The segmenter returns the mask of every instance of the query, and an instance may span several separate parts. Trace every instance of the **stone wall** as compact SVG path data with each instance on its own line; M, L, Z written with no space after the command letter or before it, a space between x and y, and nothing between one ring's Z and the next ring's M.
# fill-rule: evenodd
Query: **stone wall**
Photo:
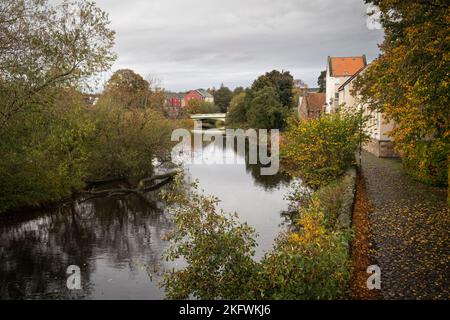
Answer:
M347 171L342 180L342 186L344 187L344 191L341 196L342 198L341 202L340 213L337 219L337 226L342 229L348 229L351 225L356 188L356 176L357 176L355 168L351 168L347 170Z

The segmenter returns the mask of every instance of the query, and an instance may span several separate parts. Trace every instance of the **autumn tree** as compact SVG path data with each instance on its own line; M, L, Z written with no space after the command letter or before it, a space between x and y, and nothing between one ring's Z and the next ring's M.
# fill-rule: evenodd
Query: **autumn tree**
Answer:
M10 1L0 1L0 213L18 207L40 204L61 199L83 185L82 178L86 172L87 144L92 138L94 123L87 118L80 90L89 86L91 76L108 69L116 57L111 51L114 41L114 32L110 30L108 16L93 3L88 1L63 1L58 5L53 5L47 0L28 0Z
M366 0L366 2L378 6L381 13L381 22L385 31L385 41L380 45L381 53L380 57L373 61L362 77L357 82L356 89L361 94L363 102L367 103L373 108L383 112L388 120L394 120L396 124L391 134L403 158L405 168L418 179L435 184L447 184L448 174L448 158L450 142L449 91L450 80L449 75L450 66L449 47L450 27L449 29L450 13L448 0L432 0L428 1L416 0L407 1L397 0Z
M106 84L104 93L101 99L114 100L114 103L118 103L127 108L151 108L161 111L164 103L164 96L163 91L156 87L149 81L144 79L143 77L132 70L128 69L120 69L113 74Z
M190 114L197 114L201 113L203 114L212 113L216 113L220 111L219 107L213 103L204 101L201 101L197 99L192 99L188 101L187 105L187 109Z
M95 6L94 2L84 1L63 1L59 6L52 6L45 0L22 0L18 1L0 1L0 134L13 117L25 110L48 101L54 96L55 88L75 85L79 87L87 84L87 79L97 73L108 69L116 57L111 51L114 41L114 32L109 29L109 22L107 14Z
M361 121L360 114L353 115L342 113L328 114L317 119L313 119L300 121L291 119L283 140L282 153L281 157L283 162L289 170L293 176L300 177L304 185L314 190L316 190L339 178L348 168L354 161L356 152L360 139L365 139L365 135L360 136L359 128Z

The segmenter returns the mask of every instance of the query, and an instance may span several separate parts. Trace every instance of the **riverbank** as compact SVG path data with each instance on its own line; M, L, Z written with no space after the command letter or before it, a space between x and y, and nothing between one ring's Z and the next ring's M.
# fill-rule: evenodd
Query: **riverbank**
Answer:
M152 205L133 194L121 197L97 198L82 202L73 202L66 205L13 215L6 219L0 219L0 254L4 263L0 265L0 299L166 299L164 288L159 287L162 272L185 265L179 260L171 263L162 259L170 243L166 238L173 230L173 223L167 205L157 191L147 195ZM249 165L244 156L232 148L221 150L220 156L234 152L238 161L235 165L191 164L183 166L188 181L198 181L200 189L221 199L220 208L228 212L238 212L242 223L246 222L254 228L258 234L255 258L260 259L272 248L274 240L286 222L281 213L288 209L284 196L289 192L290 178L285 175L261 176L258 165ZM66 270L69 265L80 265L82 277L82 290L74 293L66 288ZM212 143L204 147L204 155L211 155L219 151ZM171 188L170 183L162 189ZM197 158L201 153L194 153Z

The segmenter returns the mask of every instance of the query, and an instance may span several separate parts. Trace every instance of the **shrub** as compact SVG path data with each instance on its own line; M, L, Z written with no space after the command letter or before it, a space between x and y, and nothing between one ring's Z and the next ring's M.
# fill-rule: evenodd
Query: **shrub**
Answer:
M172 245L167 255L168 260L175 260L183 256L188 265L180 270L171 270L166 272L162 284L166 288L167 296L173 299L185 299L191 297L207 299L333 299L341 297L346 289L349 278L349 230L343 230L331 227L330 215L324 211L325 206L316 194L307 206L299 210L296 225L299 231L282 233L278 238L274 247L260 262L254 261L255 235L254 230L246 224L239 223L236 215L229 215L217 209L218 199L200 194L195 189L188 192L179 190L182 179L178 176L173 192L166 193L166 199L173 201L172 207L176 229L171 236Z
M229 215L217 210L218 198L203 196L195 190L195 184L193 190L180 190L182 178L180 175L174 185L174 192L166 194L165 199L175 202L173 212L175 225L175 229L170 237L173 243L167 254L167 259L174 260L182 256L186 261L188 266L180 270L167 272L162 283L166 288L168 298L175 299L186 299L192 296L201 299L231 299L235 298L242 299L247 298L250 292L249 280L253 275L256 265L252 258L256 244L254 230L246 224L239 223L236 215Z
M195 99L193 99L188 101L188 113L191 114L201 114L216 113L220 112L220 108L213 103L209 102L203 102L199 100Z
M260 298L271 299L335 299L341 297L346 289L350 274L348 245L349 237L348 232L334 231L326 227L328 223L320 201L317 197L313 197L309 206L300 210L296 224L300 231L281 235L277 240L275 247L262 261L262 277L260 293Z
M419 181L429 184L439 186L444 186L448 185L448 156L450 152L449 147L437 140L435 141L419 141L415 143L414 147L409 149L409 152L404 154L402 161L406 172Z
M18 116L0 140L0 150L2 155L0 159L0 213L6 211L22 207L35 206L45 203L59 200L70 195L74 189L83 187L83 178L87 172L88 142L93 138L94 125L86 116L79 97L73 91L67 90L58 95L55 104L40 107L39 113L33 110L25 111Z
M89 179L95 179L107 177L120 177L139 178L152 174L154 159L164 159L167 155L171 145L170 134L176 123L165 118L159 111L140 108L127 108L111 100L106 103L99 102L90 113L96 127L94 136L90 143L89 169L88 173Z
M291 121L284 137L282 149L282 160L290 169L291 173L295 176L299 176L305 184L315 190L327 184L341 176L345 171L355 160L355 155L359 142L360 137L359 132L360 117L357 115L348 115L338 113L330 115L326 115L316 119L297 121L291 120Z

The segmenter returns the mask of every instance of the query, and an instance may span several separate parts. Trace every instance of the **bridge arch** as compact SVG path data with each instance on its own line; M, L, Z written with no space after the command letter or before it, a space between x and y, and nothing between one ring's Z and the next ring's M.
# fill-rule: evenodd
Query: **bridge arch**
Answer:
M189 117L194 120L194 130L202 130L203 128L202 124L203 120L211 120L222 121L225 125L226 117L226 113L213 113L209 114L193 114Z

